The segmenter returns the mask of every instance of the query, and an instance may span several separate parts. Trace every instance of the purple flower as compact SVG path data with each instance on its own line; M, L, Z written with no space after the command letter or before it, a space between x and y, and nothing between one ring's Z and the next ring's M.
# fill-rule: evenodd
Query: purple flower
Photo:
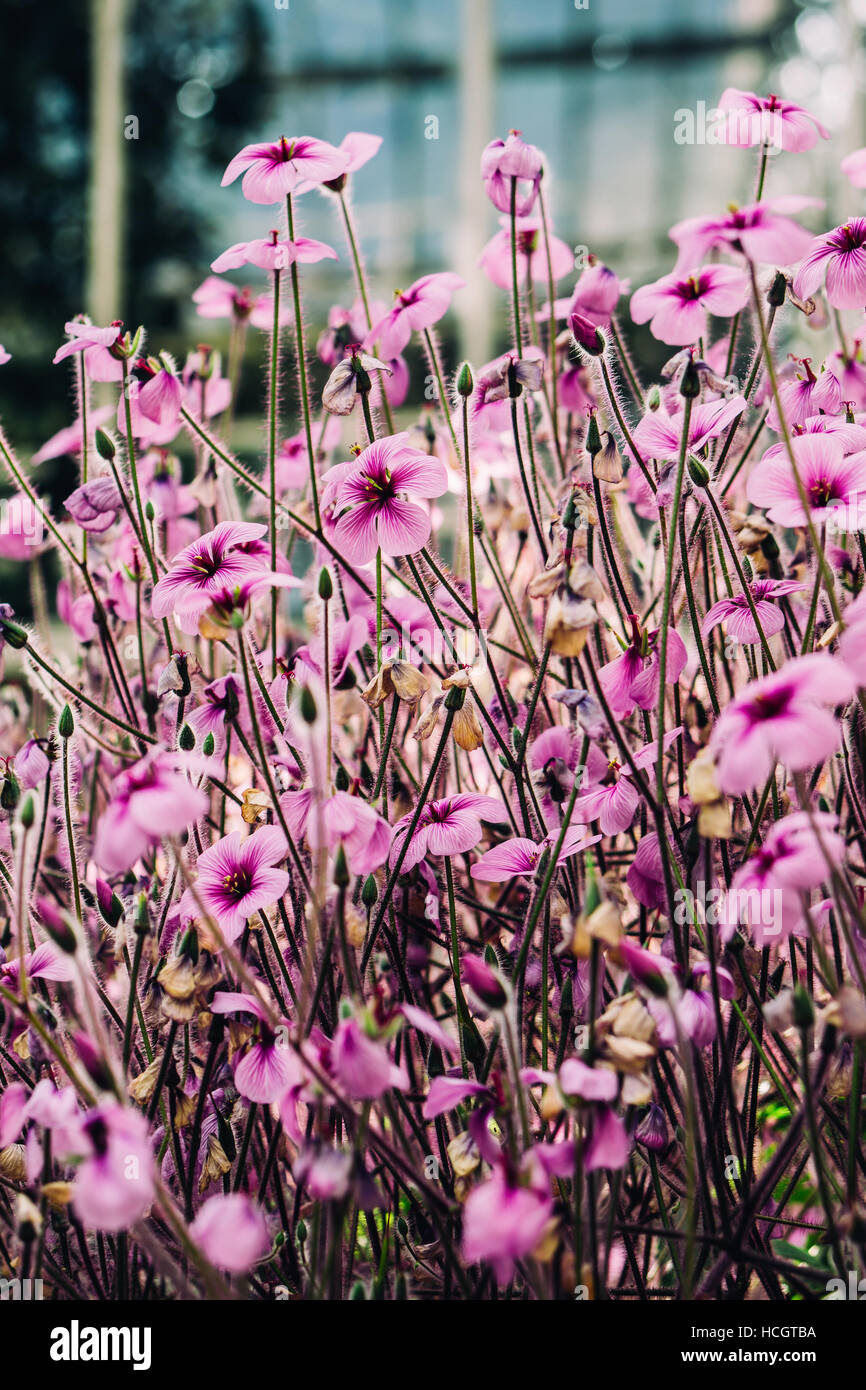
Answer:
M778 759L789 771L803 771L819 764L839 747L842 733L838 722L829 711L835 706L847 702L853 692L853 681L842 662L823 653L792 659L775 673L748 684L721 713L710 741L716 754L719 783L726 794L741 794L764 784Z
M760 641L760 636L745 593L718 600L708 611L701 628L702 635L706 635L722 621L726 621L726 631L728 636L742 643L752 644ZM795 581L777 581L770 579L761 579L751 582L749 587L757 614L765 635L770 636L780 631L784 625L784 615L770 600L790 593L802 591L805 586Z
M108 873L120 873L130 868L164 837L180 834L208 811L209 799L205 792L193 786L183 765L182 755L173 755L163 751L154 751L115 778L110 803L98 821L93 851L94 860Z
M802 152L812 148L819 138L829 139L829 132L816 117L797 104L782 99L773 93L765 97L730 86L723 93L719 101L719 109L728 113L724 125L718 132L716 137L719 142L742 148L759 145L770 146L790 152Z
M808 249L794 282L794 293L801 298L808 298L819 288L826 275L826 294L831 305L838 309L863 309L866 305L866 218L857 217L815 239Z
M152 611L155 617L162 618L174 612L199 618L220 594L249 578L256 578L268 567L266 557L247 548L251 542L259 541L267 532L266 526L256 523L223 522L173 557L169 571L154 587L152 598Z
M323 506L333 505L335 514L334 539L349 560L364 565L374 558L378 549L391 556L413 554L425 545L431 533L429 513L413 499L438 497L447 490L447 472L441 462L409 446L407 431L371 443L355 460L331 468L323 477L328 486L322 497Z
M522 217L531 212L538 195L543 168L541 152L521 139L521 131L511 130L505 141L496 139L488 143L481 156L481 174L488 198L502 213L510 213L513 181L517 180L515 215Z
M715 247L739 252L755 263L787 266L799 261L807 253L812 240L811 234L784 214L820 205L820 200L811 197L783 196L733 210L720 218L691 217L678 223L670 231L670 236L680 249L676 270L687 270L703 262L708 252Z
M650 322L651 333L661 341L673 345L684 345L697 342L707 331L707 316L729 317L739 312L747 303L750 293L750 283L745 271L726 265L708 265L687 275L673 273L637 290L631 297L631 317L637 323Z
M462 853L474 847L482 837L482 820L498 823L508 818L505 808L499 800L476 793L466 792L432 802L424 807L403 859L402 868L406 872L421 861L428 852L439 855L453 855ZM413 816L410 812L395 824L390 857L392 866L397 860Z
M235 1274L244 1274L267 1253L270 1243L263 1211L247 1193L234 1192L211 1197L203 1205L190 1227L190 1236L213 1265Z
M453 292L464 287L466 282L454 272L442 272L425 276L414 282L406 292L398 291L394 307L373 325L362 345L370 352L378 345L379 353L386 361L398 357L409 341L413 331L420 331L438 322L448 310Z
M259 204L275 204L289 194L302 191L338 177L349 167L349 155L320 140L307 137L287 138L283 136L277 142L246 145L229 163L221 181L222 186L228 185L243 173L242 190L247 200Z
M280 899L288 887L289 877L287 871L273 867L286 856L288 846L284 836L277 828L264 826L243 840L239 832L233 832L212 845L199 856L196 867L198 876L196 891L205 909L214 916L226 941L230 944L239 937L247 919ZM188 889L182 900L182 909L195 916L200 912L192 890Z

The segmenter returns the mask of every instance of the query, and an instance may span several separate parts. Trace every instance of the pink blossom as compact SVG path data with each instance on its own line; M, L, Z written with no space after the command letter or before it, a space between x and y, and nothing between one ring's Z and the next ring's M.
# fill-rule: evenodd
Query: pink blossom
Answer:
M355 172L362 167L376 155L382 144L382 136L361 132L350 132L343 139L338 148L340 153L347 157L347 163L342 173L333 178L322 181L324 186L339 193L345 185L348 175ZM313 182L299 184L295 191L299 194L306 192L317 185Z
M633 774L630 766L621 768L618 762L614 761L609 764L609 769L614 775L614 781L608 785L599 786L577 797L574 807L575 813L588 822L598 821L602 835L617 835L631 826L640 802L640 795L632 780ZM643 770L653 766L657 758L658 746L656 742L651 742L633 756L636 768ZM681 726L664 734L664 749L669 748L683 733Z
M505 808L499 800L476 793L466 792L428 803L423 810L402 861L402 869L406 872L424 858L428 852L437 855L453 855L462 853L474 847L482 837L482 820L499 823L508 818ZM391 866L396 863L413 816L409 814L400 819L395 825L390 857Z
M572 1057L565 1060L559 1070L558 1079L560 1088L565 1096L577 1096L585 1101L608 1102L615 1100L618 1090L618 1081L616 1072L602 1066L590 1066L580 1059Z
M350 872L367 876L387 860L392 832L388 822L360 797L339 790L329 797L318 798L313 790L285 793L279 800L293 838L300 839L305 837L313 853L324 846L331 855L342 845Z
M275 204L291 193L300 192L338 177L346 171L349 163L348 155L323 141L307 137L283 137L276 142L246 145L230 162L221 180L222 186L228 185L243 173L242 190L247 200L259 204Z
M720 785L727 794L741 794L764 784L778 759L790 771L804 771L822 762L840 746L841 727L829 710L848 701L853 691L853 681L841 661L822 653L789 660L779 671L748 684L721 713L713 732L711 745L715 751Z
M593 1110L591 1131L584 1150L583 1161L584 1171L589 1172L601 1169L618 1170L626 1166L631 1148L631 1143L623 1121L610 1106L600 1105Z
M125 1231L143 1216L155 1197L154 1166L147 1120L140 1112L111 1101L87 1114L82 1126L85 1143L85 1156L76 1173L73 1196L75 1214L86 1228L107 1231Z
M659 674L658 641L660 629L648 632L644 651L644 636L634 614L631 618L633 634L629 647L618 657L600 669L599 677L612 712L618 718L628 717L635 705L647 710L655 708L658 700ZM687 663L687 653L684 643L674 628L668 630L665 677L665 684L676 684Z
M801 298L808 298L820 287L826 276L826 294L831 305L838 309L863 309L866 304L866 218L857 217L813 240L805 254L805 258L794 281L794 293Z
M840 168L855 188L866 188L866 147L854 151L841 160Z
M695 343L707 333L708 314L720 317L728 317L739 312L746 304L750 295L750 282L745 272L727 265L708 265L687 275L673 273L637 290L631 297L631 317L637 323L649 322L653 335L663 342L675 345Z
M151 603L154 616L160 618L175 612L181 615L188 614L196 618L205 612L222 592L249 578L256 578L268 566L264 555L249 549L249 545L265 536L267 528L259 523L223 522L174 556L169 570L154 587Z
M499 1282L505 1283L512 1274L515 1262L531 1254L541 1241L553 1216L553 1204L549 1191L532 1186L518 1186L511 1183L501 1169L497 1168L489 1180L473 1188L463 1208L462 1253L467 1262L485 1261L490 1263Z
M724 91L719 101L719 109L728 113L724 126L717 132L719 142L742 148L758 145L769 146L791 152L801 152L812 148L820 137L829 140L829 133L816 117L795 103L780 98L774 94L763 97L730 86Z
M403 432L371 443L354 461L331 468L323 477L328 486L322 497L323 506L333 505L335 514L334 539L343 553L354 563L365 564L373 559L378 549L391 556L413 554L425 545L431 534L431 523L428 513L413 499L438 497L447 490L448 478L444 465L436 459L410 447L408 432Z
M59 431L43 444L33 456L32 463L36 465L66 455L78 456L82 451L83 431L81 419L79 417L73 424ZM90 411L87 418L89 438L88 444L93 447L93 436L97 428L105 425L110 418L115 415L115 408L112 404Z
M248 1047L234 1069L234 1081L239 1094L252 1103L271 1104L280 1100L298 1078L299 1064L294 1054L272 1031L267 1022L266 1011L259 1000L248 994L217 991L209 1007L214 1014L245 1013L252 1014L258 1021L258 1036Z
M123 324L119 321L103 328L78 320L72 320L64 325L69 340L57 350L52 362L56 364L81 351L87 375L92 381L108 381L121 380L123 373L122 360L111 351L123 335Z
M757 264L792 265L806 255L812 240L811 234L784 214L820 205L820 200L809 197L781 196L736 209L719 218L693 217L681 221L670 230L670 236L679 248L677 270L686 270L701 263L709 251L715 247L739 252Z
M470 869L471 877L479 881L499 883L520 875L534 876L543 853L554 850L559 832L553 831L538 843L522 837L507 840L487 851ZM569 858L596 843L601 836L586 838L586 826L574 824L567 829L556 865L561 865Z
M520 131L511 130L505 141L497 138L486 145L481 158L481 174L487 195L500 212L509 213L511 208L513 180L517 180L515 209L517 216L525 216L530 213L538 196L543 166L541 154L536 148L522 140Z
M543 240L541 219L536 217L522 217L517 219L517 259L519 283L524 286L528 277L537 282L548 283L547 251ZM501 229L484 248L478 262L494 285L507 290L512 286L512 264L510 218L504 216L500 221ZM574 255L570 247L558 238L550 236L550 257L553 277L556 281L573 270Z
M727 636L740 642L750 644L760 642L760 635L745 594L738 594L720 600L709 609L700 630L704 636L721 622L725 620ZM770 601L790 593L803 591L804 586L794 581L778 581L770 579L762 579L751 582L749 587L763 632L768 637L780 631L784 625L783 612Z
M183 765L183 756L161 750L151 753L118 775L112 786L111 801L98 822L93 851L94 860L108 873L118 873L129 869L165 836L180 835L208 811L209 802L207 794L193 786Z
M219 273L249 264L271 272L286 270L294 263L314 263L326 258L338 259L336 251L327 244L313 239L298 237L293 240L279 239L278 231L272 231L269 237L234 244L212 262L211 269Z
M641 837L627 873L627 885L637 901L650 910L664 910L667 905L664 875L658 835L653 831Z
M273 304L270 294L263 294L254 298L249 288L240 288L215 275L207 277L192 295L198 314L205 319L227 318L240 323L248 321L258 329L271 330L273 323ZM292 313L290 305L283 305L280 310L280 324L288 322Z
M371 352L377 344L380 355L386 360L398 357L408 343L414 331L422 331L439 321L448 310L453 292L464 287L466 282L453 272L441 272L422 277L411 285L407 291L397 293L394 307L372 326L362 345Z
M790 429L796 426L802 427L808 419L816 416L819 410L834 415L840 410L842 397L839 379L834 372L823 370L817 378L812 371L810 359L794 359L795 363L804 369L802 373L797 373L794 378L780 385L779 394L784 417ZM773 430L780 430L779 411L774 398L768 411L767 424Z
M235 1192L227 1194L219 1194L206 1200L190 1226L190 1236L212 1264L233 1274L244 1274L266 1255L270 1245L265 1218L261 1209L247 1193Z
M826 813L798 811L771 825L764 841L736 871L721 911L723 940L730 939L738 922L748 924L756 946L779 944L793 932L805 930L803 895L821 886L831 873L828 864L841 864L845 856L845 841L838 833L836 817Z
M634 431L634 441L645 456L672 461L678 459L683 432L684 414L681 410L671 416L662 405L658 410L645 412ZM718 437L748 406L743 396L737 395L727 399L696 403L693 407L688 428L688 446L691 451L697 453L712 439Z
M795 436L791 442L798 473L808 500L813 521L818 525L832 519L841 505L858 507L860 496L866 494L866 450L845 456L843 443L835 433L818 433ZM769 519L786 527L807 525L807 518L790 460L786 450L781 457L760 461L748 479L747 496L754 505L767 509Z
M43 545L45 534L45 526L42 512L26 494L16 494L4 500L0 509L0 557L17 561L29 561Z
M40 741L30 738L15 755L14 764L16 775L23 790L29 790L39 785L46 777L50 770L50 763Z
M367 1036L357 1018L351 1017L341 1020L331 1046L330 1067L341 1088L352 1099L377 1099L390 1089L409 1090L409 1080L404 1068L394 1065L384 1045Z
M263 826L245 839L236 831L215 842L199 856L196 866L197 876L196 892L206 910L215 918L225 940L230 944L240 936L248 918L273 905L282 897L288 887L289 874L274 866L285 858L288 848L283 832L273 827ZM200 913L195 895L189 888L182 899L182 907L194 917Z

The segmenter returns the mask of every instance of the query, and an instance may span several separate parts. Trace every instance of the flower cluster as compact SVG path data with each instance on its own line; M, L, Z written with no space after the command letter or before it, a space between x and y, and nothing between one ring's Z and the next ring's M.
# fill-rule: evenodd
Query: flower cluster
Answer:
M860 506L866 487L866 217L814 234L798 219L823 217L814 199L765 196L770 144L794 158L828 133L797 105L730 89L722 97L727 144L758 147L757 183L746 204L678 223L670 273L637 288L591 253L581 271L554 230L546 159L518 130L483 150L479 175L500 223L478 266L508 297L508 338L490 364L448 363L435 333L465 281L440 269L380 302L366 283L349 192L381 139L354 131L339 146L287 135L243 148L222 178L261 212L261 235L223 251L193 298L201 318L231 323L231 372L214 346L198 345L181 366L139 330L72 319L53 360L73 373L77 418L35 456L75 460L61 510L2 433L0 455L13 494L0 555L32 564L18 530L57 566L56 617L0 604L2 775L0 779L0 1256L48 1282L55 1298L270 1297L277 1285L296 1298L594 1298L812 1298L863 1258L862 1086L866 1053L866 559ZM347 237L347 292L308 341L302 297L309 266L339 252L299 234L304 198L325 197ZM266 335L263 456L239 457L230 443L244 336ZM657 381L646 378L628 350L630 319L676 351ZM419 416L407 402L415 351L439 389ZM854 187L866 184L866 150L842 161Z

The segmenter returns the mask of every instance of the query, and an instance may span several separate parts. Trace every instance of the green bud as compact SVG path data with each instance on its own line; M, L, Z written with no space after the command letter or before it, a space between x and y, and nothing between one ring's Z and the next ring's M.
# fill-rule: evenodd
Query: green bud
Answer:
M0 630L5 641L13 648L19 650L26 647L29 639L27 631L20 625L8 619L0 618Z
M307 1237L307 1227L305 1222L302 1217L297 1223L296 1228L296 1237L299 1245L303 1246L305 1244Z
M307 724L311 725L315 722L317 715L316 704L315 699L309 687L305 685L301 688L300 697L300 710L301 716Z
M398 1217L396 1222L398 1233L404 1238L408 1235L409 1231L408 1223L402 1215Z
M97 452L102 459L110 462L115 458L116 452L115 443L110 434L101 428L97 428L95 432L95 441Z
M761 551L768 561L778 560L780 551L778 543L773 535L768 534L761 544Z
M178 739L178 747L183 751L192 751L195 746L195 735L193 730L189 724L185 722L182 727Z
M647 411L654 413L660 408L661 402L661 393L658 386L654 385L648 391L646 395L646 407Z
M372 909L378 900L378 886L375 878L373 874L369 874L365 880L361 892L361 900L364 906L368 911Z
M60 714L58 725L58 734L62 739L67 740L71 737L74 731L74 721L71 709L69 705L65 704Z
M339 791L348 791L350 784L350 776L341 762L338 766L335 776L335 788Z
M230 625L233 630L238 631L244 626L244 616L242 611L235 609L232 613L230 619Z
M564 1026L574 1015L573 988L571 976L566 976L563 982L560 998L560 1017Z
M209 757L213 754L215 746L215 740L213 732L208 732L203 742L202 751L205 757Z
M458 370L456 378L456 388L459 395L464 399L469 397L472 393L474 386L472 371L469 363L467 361L462 364Z
M690 455L687 461L687 465L690 478L695 485L700 488L706 488L710 481L710 475L708 470L702 462Z
M10 812L14 811L20 799L20 784L11 765L7 769L7 771L0 794L0 806L4 810Z
M318 593L321 600L326 603L330 601L333 595L333 583L331 575L327 567L323 567L320 572L318 584Z
M781 271L777 271L772 284L767 294L767 302L771 307L779 308L784 304L787 290L787 280L785 276Z
M365 1286L361 1280L355 1282L350 1292L349 1301L366 1301L367 1296Z
M153 523L156 517L155 507L152 501L149 499L145 502L144 513L148 522Z
M459 711L464 705L466 694L466 689L455 686L453 686L448 689L445 699L445 708L450 711Z
M21 824L24 829L31 829L35 820L35 807L32 795L29 792L22 802L20 816Z
M701 388L700 376L693 359L689 359L683 371L679 385L679 394L685 398L693 399L700 396Z
M341 843L338 847L334 860L334 882L335 886L344 888L350 883L350 877L344 848Z
M793 1015L796 1026L803 1031L812 1026L814 1022L814 1009L812 1001L805 987L800 983L796 987L793 993Z
M135 931L142 934L146 934L149 929L149 920L147 908L147 902L146 893L140 893L136 903L133 922ZM116 895L112 897L112 908L114 906ZM117 901L122 911L122 906L119 899Z
M601 451L602 447L599 429L595 412L589 418L586 435L585 448L587 453L593 458Z

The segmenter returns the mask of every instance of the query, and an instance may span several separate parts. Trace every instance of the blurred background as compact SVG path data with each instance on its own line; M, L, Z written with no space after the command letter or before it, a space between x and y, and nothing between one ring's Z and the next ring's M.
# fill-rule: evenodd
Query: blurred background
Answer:
M505 344L504 299L474 267L497 223L477 173L482 146L514 126L547 153L552 173L549 188L556 232L574 247L585 246L637 285L672 268L668 227L685 215L719 213L730 200L750 201L757 161L754 152L676 140L684 112L694 112L696 135L726 85L779 93L803 104L832 130L833 144L772 160L767 191L816 193L841 217L861 209L862 201L838 173L841 156L866 143L866 58L862 42L866 0L534 0L98 0L72 0L48 10L30 0L0 0L0 50L6 54L0 105L0 341L14 358L0 374L0 412L25 455L71 419L70 371L50 366L67 318L85 309L96 322L146 323L151 349L168 348L182 361L188 347L204 339L225 350L229 325L197 318L190 298L215 256L234 241L267 233L273 213L244 201L239 182L223 190L219 180L230 157L246 142L307 132L337 144L350 129L383 135L383 149L352 179L352 200L374 293L390 305L392 292L427 271L454 267L470 280L445 325L446 361L459 352L483 363ZM341 261L303 268L310 341L315 342L332 302L352 303L350 264L333 200L311 192L300 203L301 230L335 245ZM261 405L263 337L251 332L241 411L251 421ZM48 486L67 488L75 466L69 460L42 469ZM426 368L415 358L409 404L421 403ZM252 270L234 279L265 290L265 276Z

